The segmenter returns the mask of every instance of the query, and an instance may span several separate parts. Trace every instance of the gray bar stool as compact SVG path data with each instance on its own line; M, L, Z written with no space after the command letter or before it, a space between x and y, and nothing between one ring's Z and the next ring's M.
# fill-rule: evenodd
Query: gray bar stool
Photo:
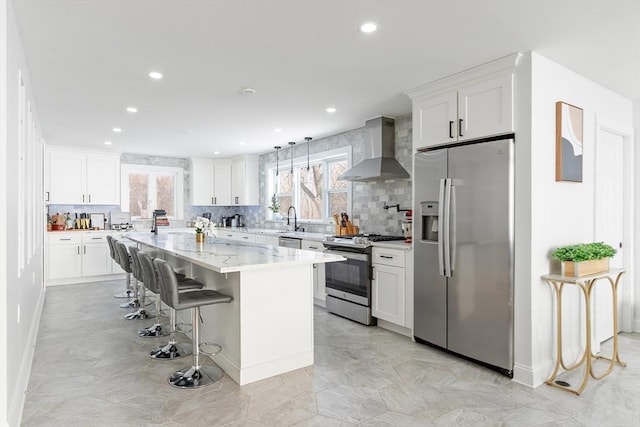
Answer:
M191 354L190 350L184 348L175 340L176 322L176 311L170 306L170 325L169 330L170 338L166 345L155 347L148 355L154 359L174 359L186 356ZM162 295L156 271L151 256L141 250L138 254L138 258L140 262L146 284L152 292L158 294L158 299L156 300L157 314L159 314L160 302ZM178 281L178 288L180 292L198 290L203 288L203 284L183 277L183 275L175 276ZM155 325L137 332L139 336L150 337L167 335L157 316Z
M138 247L129 247L129 252L131 260L130 264L133 276L136 281L136 292L138 296L138 310L135 311L124 316L127 320L141 319L145 319L149 317L145 309L145 285L138 255L139 251Z
M115 244L118 240L113 238L111 235L107 235L107 241L109 246L110 256L116 263L120 265L119 258L119 254L116 249ZM116 298L130 298L133 296L133 292L130 286L130 274L128 273L126 274L125 289L123 292L113 295Z
M208 289L186 292L178 292L178 284L173 269L170 264L163 260L157 258L152 261L158 273L162 300L175 310L192 309L192 330L193 360L192 366L181 369L170 375L169 384L178 388L197 388L207 386L221 379L223 375L222 369L215 365L200 366L200 339L199 334L200 306L232 302L232 297L220 293L214 290ZM219 345L215 345L218 349L217 353L222 349Z
M132 273L132 262L129 253L127 245L119 241L114 242L114 247L117 254L117 259L120 266L125 272L127 275L127 286L131 287L130 286ZM121 308L135 308L139 307L138 299L135 290L132 290L131 296L133 297L129 302L121 304L120 305Z

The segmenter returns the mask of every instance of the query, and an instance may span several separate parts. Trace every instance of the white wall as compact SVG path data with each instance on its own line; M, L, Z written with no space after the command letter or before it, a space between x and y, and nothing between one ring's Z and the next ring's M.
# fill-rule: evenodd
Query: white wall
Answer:
M623 126L632 127L632 102L533 52L529 55L518 74L524 82L531 75L530 100L517 98L518 118L527 115L530 121L530 135L526 134L527 122L517 132L517 150L525 149L530 155L530 165L519 152L516 167L517 191L525 191L529 180L531 184L530 201L530 230L526 230L515 239L530 239L530 253L522 248L523 242L516 243L521 248L516 255L516 367L514 378L518 381L535 386L541 384L550 373L554 351L554 334L552 295L549 286L539 278L552 270L549 253L555 248L565 244L594 241L594 173L595 121L597 115L614 119ZM583 183L555 182L555 105L558 100L583 108L584 116ZM580 342L580 323L566 321L564 333L569 355L576 353ZM526 215L527 202L521 194L516 206L516 215ZM580 311L577 305L569 306L562 316L580 316ZM523 307L526 298L530 298L529 307ZM566 300L573 299L570 292L565 294ZM530 269L525 267L530 262Z
M635 212L640 212L640 125L640 100L634 101L633 123L635 140L636 156L633 162L636 171L635 178ZM634 320L633 331L640 331L640 274L636 274L633 288L634 310ZM636 215L635 222L635 249L636 247L634 265L640 265L640 215Z
M18 79L20 70L26 87L26 101L31 103L33 121L37 124L37 115L25 60L13 13L12 4L5 0L0 0L1 20L6 16L6 22L0 21L0 30L6 43L7 63L1 63L3 82L0 103L6 114L5 124L0 113L0 152L2 156L0 162L0 194L0 214L1 222L0 241L1 271L0 288L7 291L0 293L0 305L3 316L0 326L0 369L0 384L2 388L0 412L0 424L19 426L32 357L44 293L42 268L44 213L42 199L42 146L38 126L32 140L33 150L25 150L22 156L35 159L31 175L34 180L32 204L28 204L28 198L20 195L18 181L21 172L19 146L19 118L17 109L19 96ZM21 244L18 223L22 220L25 227L24 238L29 237L29 226L33 233L35 244L30 252L28 243ZM24 269L19 268L18 248L22 248ZM18 203L23 201L24 215L19 215ZM22 194L27 194L28 189L23 187ZM22 160L22 166L29 164Z

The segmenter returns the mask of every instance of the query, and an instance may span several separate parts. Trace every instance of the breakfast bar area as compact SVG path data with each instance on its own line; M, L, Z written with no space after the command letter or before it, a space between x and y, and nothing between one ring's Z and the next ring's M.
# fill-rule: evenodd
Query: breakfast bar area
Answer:
M236 383L242 385L311 365L314 361L313 306L313 265L343 260L340 256L260 244L239 242L210 236L198 243L192 233L128 233L126 238L138 244L141 250L156 258L161 258L169 262L175 270L204 283L206 289L212 289L233 297L232 302L221 306L203 307L201 311L202 322L200 326L203 348L210 343L219 344L223 349L212 358ZM179 317L186 319L188 315L179 313Z

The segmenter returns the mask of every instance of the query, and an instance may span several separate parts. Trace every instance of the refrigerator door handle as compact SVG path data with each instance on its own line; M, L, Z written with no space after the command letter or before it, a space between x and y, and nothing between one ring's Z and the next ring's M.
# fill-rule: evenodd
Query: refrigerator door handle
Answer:
M457 242L456 229L457 218L456 217L457 213L456 206L456 190L453 183L451 179L450 194L450 200L449 204L450 208L450 216L449 214L450 222L449 226L450 230L450 249L449 253L450 255L449 276L452 276L454 269L455 271L456 257L456 246Z
M439 192L438 225L438 271L441 276L446 276L446 273L444 265L444 248L443 241L445 237L444 231L445 205L444 201L445 189L445 185L446 179L442 178L444 179L440 179L439 188Z
M451 277L451 230L450 226L451 216L451 187L452 179L444 179L444 216L441 220L443 223L443 231L442 236L443 246L442 250L443 256L444 277Z

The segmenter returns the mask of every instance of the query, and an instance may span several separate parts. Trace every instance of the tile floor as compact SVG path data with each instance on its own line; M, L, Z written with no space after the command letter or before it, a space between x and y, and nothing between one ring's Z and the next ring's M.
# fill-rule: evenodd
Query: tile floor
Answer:
M640 418L640 334L621 334L621 358L629 364L623 369L618 367L603 381L592 381L580 397L545 385L531 390L493 372L379 328L365 327L329 314L319 307L316 311L315 366L240 387L228 377L202 390L179 390L166 384L166 376L191 360L155 361L146 357L149 349L162 339L138 338L134 332L150 320L130 321L121 318L125 312L111 295L121 289L121 281L50 287L46 295L22 421L23 426L435 426L635 426Z

